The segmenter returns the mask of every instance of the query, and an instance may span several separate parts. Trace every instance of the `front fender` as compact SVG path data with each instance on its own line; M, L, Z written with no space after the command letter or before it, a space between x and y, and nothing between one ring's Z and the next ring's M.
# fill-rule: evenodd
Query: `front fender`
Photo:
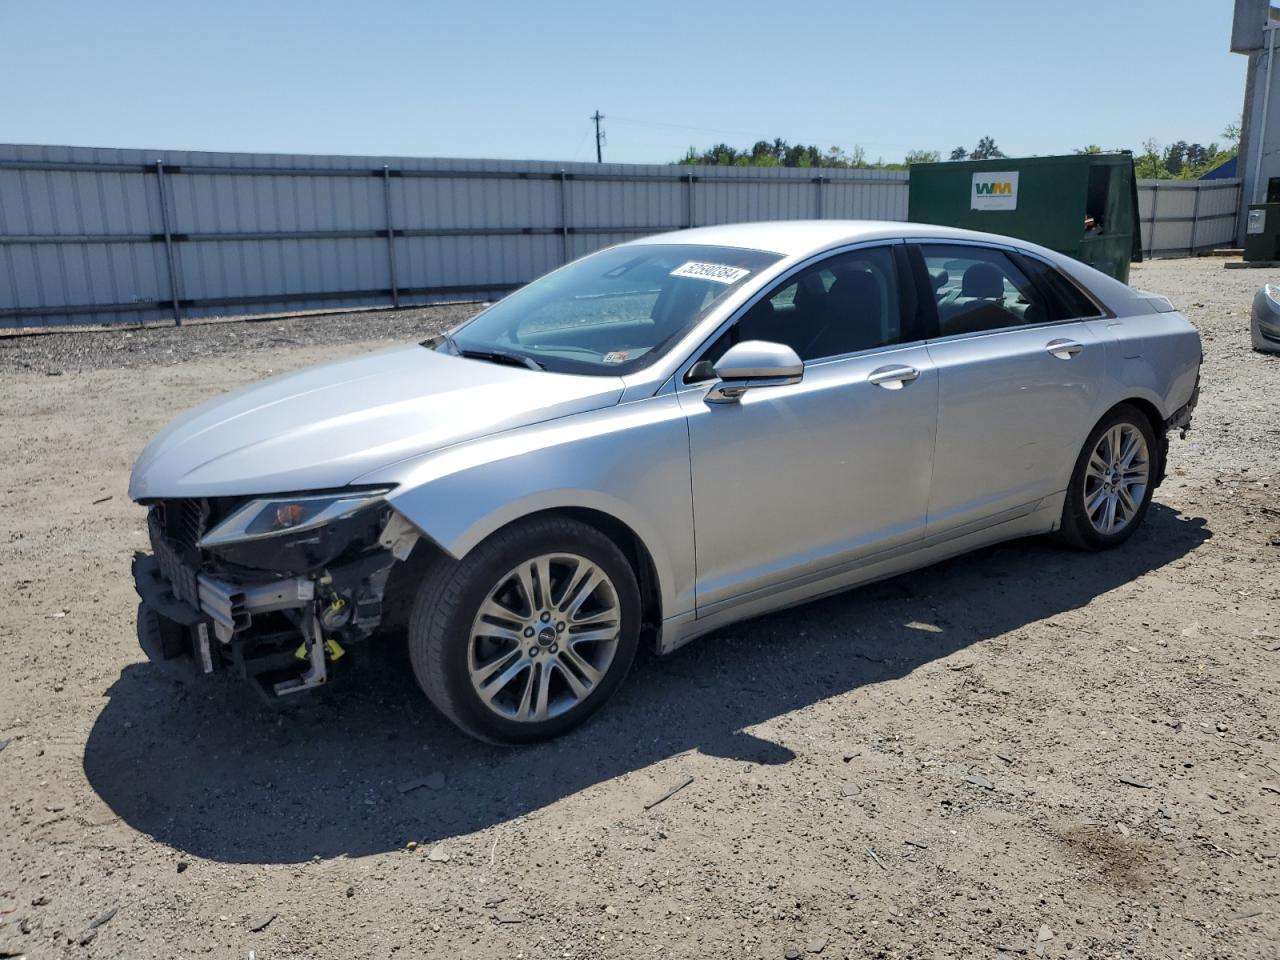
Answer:
M359 478L358 483L397 484L388 499L392 506L452 556L460 559L491 533L527 515L558 508L586 508L602 512L629 527L646 547L655 565L665 618L693 611L694 563L693 521L687 426L675 395L664 395L557 420L454 446L378 470Z

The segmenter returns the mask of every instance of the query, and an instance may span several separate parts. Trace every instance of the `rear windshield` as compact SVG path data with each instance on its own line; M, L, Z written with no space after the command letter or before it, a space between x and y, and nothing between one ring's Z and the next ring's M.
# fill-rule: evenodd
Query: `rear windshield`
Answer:
M711 308L781 257L772 253L728 247L681 244L649 244L611 248L571 263L517 290L453 332L453 338L435 343L435 349L477 356L498 354L557 372L616 376L638 370L656 361Z

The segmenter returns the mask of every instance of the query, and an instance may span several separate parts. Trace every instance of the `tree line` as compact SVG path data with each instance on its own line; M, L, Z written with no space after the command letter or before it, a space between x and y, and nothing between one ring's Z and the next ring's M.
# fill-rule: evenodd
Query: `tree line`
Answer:
M771 141L761 140L748 149L739 149L722 142L702 152L691 146L678 163L694 165L723 165L761 167L824 168L907 170L912 163L941 162L941 152L923 149L908 151L902 161L869 160L864 149L856 145L849 151L835 145L824 149L812 144L790 143L781 137ZM1239 124L1231 124L1223 133L1225 147L1216 142L1207 145L1181 140L1166 146L1152 140L1145 141L1140 152L1132 151L1138 178L1179 179L1194 179L1236 155L1240 133ZM991 136L983 136L973 148L958 146L948 154L949 161L1006 158ZM1078 154L1091 154L1104 152L1100 146L1092 144L1074 151Z

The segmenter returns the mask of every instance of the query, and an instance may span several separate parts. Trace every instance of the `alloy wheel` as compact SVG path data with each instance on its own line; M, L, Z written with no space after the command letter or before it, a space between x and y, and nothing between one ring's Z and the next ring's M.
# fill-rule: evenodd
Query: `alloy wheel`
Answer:
M487 594L474 619L469 640L467 665L472 686L486 708L506 719L521 722L540 722L559 716L587 699L603 680L617 652L621 635L621 610L615 585L596 563L574 554L545 554L527 560L504 575Z
M1091 525L1101 535L1115 535L1131 524L1141 507L1150 481L1151 462L1146 441L1141 431L1132 423L1117 423L1102 434L1090 456L1084 475L1083 505Z

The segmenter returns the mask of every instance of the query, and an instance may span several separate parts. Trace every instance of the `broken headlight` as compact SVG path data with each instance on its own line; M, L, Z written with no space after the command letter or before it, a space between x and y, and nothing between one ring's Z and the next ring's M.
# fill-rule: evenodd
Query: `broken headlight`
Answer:
M300 575L323 568L343 557L355 554L375 545L389 509L384 502L385 489L370 490L346 490L329 493L254 499L237 508L203 537L198 544L225 562L238 567Z
M305 532L345 518L381 500L387 489L359 491L341 491L329 494L257 499L250 501L236 510L200 539L200 548L211 548L265 538Z

